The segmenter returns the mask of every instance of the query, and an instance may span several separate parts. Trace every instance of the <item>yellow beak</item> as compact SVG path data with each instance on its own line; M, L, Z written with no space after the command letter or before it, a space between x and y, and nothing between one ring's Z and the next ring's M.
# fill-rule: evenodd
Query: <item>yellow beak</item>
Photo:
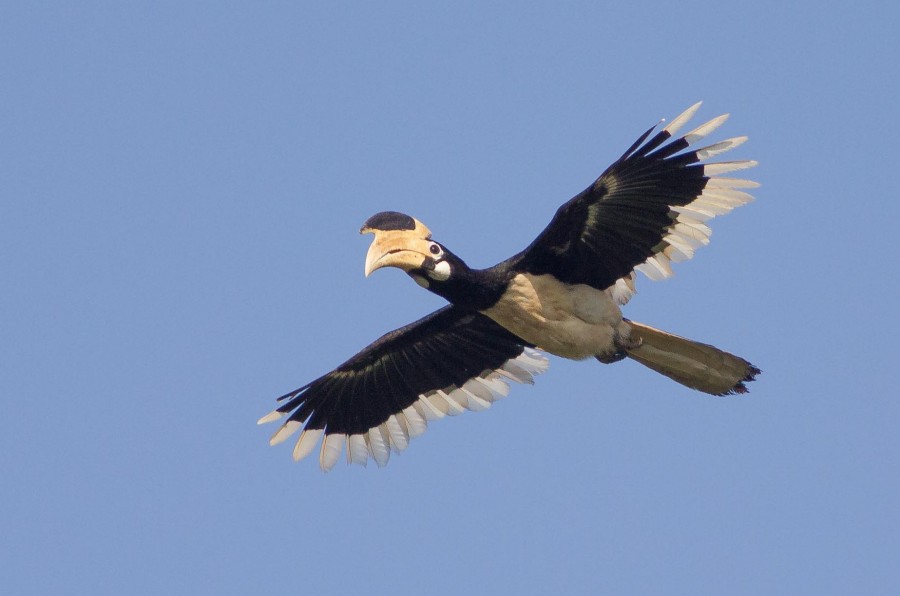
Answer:
M367 253L365 265L365 274L367 278L374 270L390 266L397 267L405 271L421 268L429 256L429 240L431 236L430 230L415 219L415 228L411 230L384 230L362 227L361 233L373 233L375 237Z
M379 238L378 234L368 250L365 265L365 274L367 278L374 270L390 266L397 267L405 271L421 268L428 257L428 242L422 239L397 237Z

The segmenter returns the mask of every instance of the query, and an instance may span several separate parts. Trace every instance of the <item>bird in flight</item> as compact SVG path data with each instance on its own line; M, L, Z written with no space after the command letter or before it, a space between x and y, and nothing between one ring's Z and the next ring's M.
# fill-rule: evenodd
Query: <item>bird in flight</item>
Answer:
M747 140L739 136L697 148L692 147L726 121L726 113L675 139L675 134L701 106L698 102L653 135L656 125L642 135L586 189L561 206L548 226L522 251L488 269L473 269L437 240L422 222L399 212L380 212L364 222L360 233L375 235L365 261L365 276L382 267L399 267L421 286L447 300L450 304L405 327L389 332L332 371L278 398L279 407L259 420L260 424L286 418L270 440L272 446L286 440L303 427L292 452L296 461L318 449L319 467L328 472L346 449L347 462L365 465L370 457L381 467L425 430L429 421L471 410L481 411L508 393L510 382L529 383L549 365L544 353L577 360L592 358L607 364L630 358L690 388L714 395L741 393L761 370L739 356L624 318L620 309L634 295L636 270L657 281L672 275L671 263L690 259L698 247L708 244L711 230L704 222L753 200L743 189L759 186L754 182L720 175L757 165L753 160L706 162Z

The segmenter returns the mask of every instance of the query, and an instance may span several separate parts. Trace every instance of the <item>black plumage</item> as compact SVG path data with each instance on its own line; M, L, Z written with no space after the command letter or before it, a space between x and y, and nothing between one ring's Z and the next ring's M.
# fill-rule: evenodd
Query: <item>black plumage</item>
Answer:
M423 393L463 386L470 379L492 371L520 355L528 344L487 317L471 310L449 305L413 323L384 335L333 371L298 389L278 398L283 404L276 409L282 413L293 412L287 420L303 421L309 418L306 429L327 429L326 433L360 434L387 421L389 417L413 405Z
M709 179L701 166L691 166L698 160L694 153L672 158L674 153L688 146L683 139L652 151L672 136L666 131L661 131L645 145L640 144L654 129L650 129L591 185L559 208L551 222L527 249L511 258L507 266L512 270L529 272L537 275L551 273L559 280L571 284L585 284L604 290L632 272L634 268L652 256L678 215L670 207L687 205L700 195Z
M722 173L756 165L751 161L702 163L707 159L740 145L747 137L736 137L699 149L687 149L725 122L722 115L675 139L675 132L696 112L699 102L651 137L655 127L646 132L589 186L559 208L551 222L526 249L488 269L473 269L432 237L427 227L411 216L387 210L369 218L360 231L376 235L366 257L366 275L384 266L400 267L422 286L450 301L449 306L385 335L329 373L279 398L280 405L260 422L287 417L270 442L279 443L302 427L293 455L302 459L322 440L319 458L322 469L331 469L345 446L349 461L364 463L370 457L383 466L392 451L405 449L409 439L423 431L428 420L486 407L506 393L508 381L527 382L547 367L547 360L533 348L574 359L594 357L607 364L628 357L689 387L714 395L742 393L760 370L743 359L703 343L691 341L624 318L618 308L632 297L636 269L657 280L671 275L670 262L689 259L696 248L709 242L710 229L702 222L752 200L742 189L757 186L749 181L718 177Z

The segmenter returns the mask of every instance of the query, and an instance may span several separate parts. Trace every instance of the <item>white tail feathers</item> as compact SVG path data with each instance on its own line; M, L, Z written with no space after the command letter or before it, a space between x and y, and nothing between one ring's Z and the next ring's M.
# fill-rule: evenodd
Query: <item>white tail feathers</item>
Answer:
M688 387L714 395L722 395L747 392L746 382L751 382L760 370L745 360L707 344L693 341L629 320L632 330L631 339L641 339L641 346L626 351L628 357Z

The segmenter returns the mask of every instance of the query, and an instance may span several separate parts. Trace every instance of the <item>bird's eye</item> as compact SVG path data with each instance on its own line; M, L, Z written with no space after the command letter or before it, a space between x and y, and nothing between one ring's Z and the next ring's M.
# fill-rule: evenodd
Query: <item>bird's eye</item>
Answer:
M436 256L441 254L442 250L440 246L436 243L432 243L429 248L431 254Z

